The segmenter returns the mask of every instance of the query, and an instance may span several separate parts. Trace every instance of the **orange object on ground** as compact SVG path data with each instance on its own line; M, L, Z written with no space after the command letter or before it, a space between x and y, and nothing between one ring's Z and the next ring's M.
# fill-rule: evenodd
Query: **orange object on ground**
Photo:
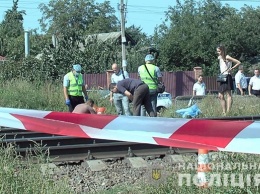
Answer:
M94 103L93 108L97 113L97 108L98 108Z
M197 172L198 172L197 176L198 180L198 186L203 187L208 187L209 175L209 173L211 170L209 163L209 159L208 150L204 149L198 149L198 165Z
M104 107L97 107L96 110L97 114L104 114L106 110L106 108Z

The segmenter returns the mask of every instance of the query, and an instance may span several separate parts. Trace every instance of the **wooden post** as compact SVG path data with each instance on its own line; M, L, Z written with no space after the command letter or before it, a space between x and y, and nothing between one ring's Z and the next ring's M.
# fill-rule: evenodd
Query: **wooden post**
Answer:
M111 77L114 72L112 71L114 70L108 70L106 71L107 83L107 87L108 89L111 82Z
M194 72L194 79L197 80L198 76L203 74L202 69L202 67L195 67L193 68Z

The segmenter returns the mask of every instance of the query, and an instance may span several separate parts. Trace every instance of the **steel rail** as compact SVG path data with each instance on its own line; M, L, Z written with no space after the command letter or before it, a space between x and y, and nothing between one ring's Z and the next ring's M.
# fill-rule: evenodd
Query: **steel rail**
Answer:
M50 134L22 130L11 128L0 128L0 143L5 146L11 143L16 144L16 151L22 155L24 155L27 153L37 153L41 152L50 154L51 159L55 162L73 161L77 161L89 159L98 159L113 158L135 156L156 156L179 153L177 154L188 153L196 153L198 150L190 149L174 148L156 145L128 142L117 141L100 139L80 138L66 136L62 136ZM198 118L199 120L203 119L210 120L218 120L241 121L255 121L260 120L260 116L239 116L235 117L222 117L202 118Z
M3 147L11 143L16 146L16 152L24 156L28 153L32 155L42 153L48 155L53 162L78 161L89 159L121 158L123 157L140 156L144 157L147 156L155 156L159 157L163 155L170 154L185 152L190 152L194 153L197 150L180 149L176 149L164 146L155 145L130 142L117 141L111 140L97 139L83 138L79 138L64 136L60 136L49 134L45 134L41 137L41 133L32 132L23 130L17 131L13 129L14 133L8 128L6 135L4 133L0 134L2 136L1 143ZM28 134L30 137L25 136ZM18 138L12 138L14 137L20 137Z

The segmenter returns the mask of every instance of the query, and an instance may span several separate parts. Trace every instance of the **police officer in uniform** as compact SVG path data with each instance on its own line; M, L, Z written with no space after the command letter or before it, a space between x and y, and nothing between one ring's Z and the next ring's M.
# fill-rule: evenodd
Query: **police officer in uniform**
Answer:
M77 105L83 103L84 103L84 97L85 97L86 102L88 99L88 95L86 90L85 89L85 85L82 74L81 73L81 65L77 64L75 64L70 72L65 75L64 77L63 84L63 88L65 100L65 104L69 107L69 112L72 112Z
M152 54L148 54L145 58L145 64L138 67L138 73L140 78L144 83L148 85L150 94L150 98L152 106L156 117L157 109L157 88L157 84L158 82L162 82L162 75L159 68L153 64L155 59L153 55ZM146 115L146 111L143 105L141 111L141 116L145 116ZM148 72L149 70L149 74Z

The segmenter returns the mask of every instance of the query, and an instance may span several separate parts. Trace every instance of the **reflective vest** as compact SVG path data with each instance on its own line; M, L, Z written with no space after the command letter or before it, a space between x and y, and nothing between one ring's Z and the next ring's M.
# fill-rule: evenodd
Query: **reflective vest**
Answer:
M82 74L79 74L78 77L77 81L73 73L71 72L70 71L67 75L69 79L70 83L69 87L68 88L68 95L75 96L82 96L82 89L83 79Z
M156 80L157 80L157 78L155 70L155 65L151 64L146 64L147 68L149 72L149 73L147 71L144 65L141 66L139 70L140 70L139 74L142 81L146 83L148 86L150 90L156 90L157 88L157 84L153 81ZM150 77L152 76L154 79L154 80ZM151 76L149 75L150 72Z

